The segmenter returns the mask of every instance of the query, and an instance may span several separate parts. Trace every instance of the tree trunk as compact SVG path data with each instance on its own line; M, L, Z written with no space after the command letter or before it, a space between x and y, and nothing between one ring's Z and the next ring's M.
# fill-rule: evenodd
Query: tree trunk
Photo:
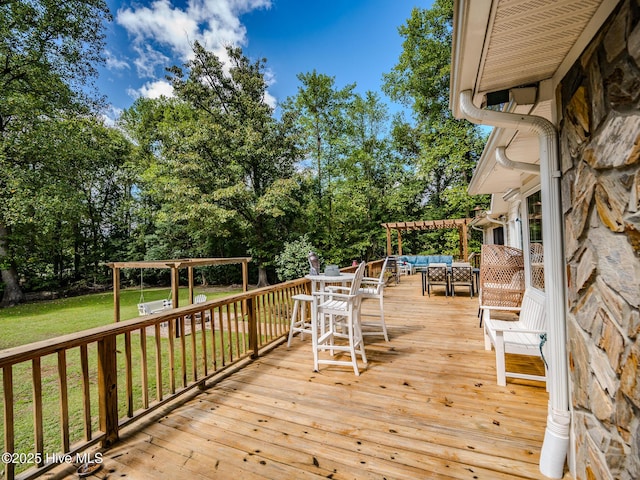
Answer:
M257 286L258 288L268 286L269 284L267 277L267 273L265 268L261 266L258 269L258 282Z
M8 230L4 224L0 223L0 264L8 266L0 271L1 275L1 279L4 284L4 292L0 307L12 306L25 301L25 296L21 289L17 272L14 265L7 256Z

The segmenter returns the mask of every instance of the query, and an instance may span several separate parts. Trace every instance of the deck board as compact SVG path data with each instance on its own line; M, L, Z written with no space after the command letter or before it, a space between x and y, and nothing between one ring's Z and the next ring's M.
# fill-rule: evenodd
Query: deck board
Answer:
M285 343L239 371L174 408L155 415L104 454L104 467L95 478L101 478L106 471L110 478L120 478L367 479L539 479L538 461L545 427L548 396L542 383L509 379L506 388L496 385L495 353L485 351L477 316L477 300L461 293L452 299L437 291L429 297L421 295L419 275L402 277L400 284L385 289L385 312L391 342L375 337L365 337L369 363L357 378L350 367L321 365L320 372L314 372L309 338L295 338L290 349ZM543 369L538 359L513 356L508 361L524 368ZM377 300L365 301L365 311L377 307Z

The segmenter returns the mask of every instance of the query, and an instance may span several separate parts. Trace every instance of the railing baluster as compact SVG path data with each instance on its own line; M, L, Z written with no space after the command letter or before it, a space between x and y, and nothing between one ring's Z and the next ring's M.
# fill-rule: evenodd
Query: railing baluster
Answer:
M3 381L4 403L4 451L10 453L14 453L15 447L14 429L13 380L13 366L8 366L3 368ZM15 465L12 461L5 464L5 479L12 480L15 478Z
M43 465L44 438L43 429L43 414L42 391L42 380L41 357L32 359L33 404L34 434L35 452L41 454L40 459L37 463L38 467Z
M222 311L218 306L217 312L219 327L220 349L222 367L226 366L227 362L226 361L226 347L225 349L226 341L226 337L224 329L224 323L222 317Z
M132 361L131 340L131 336L130 332L126 332L124 336L125 342L125 368L126 384L127 406L127 415L129 418L133 417L134 406L133 403L133 381L132 374L133 370Z
M90 383L87 345L80 345L80 357L82 380L83 402L84 435L85 442L92 439L92 431L90 391Z
M141 375L142 405L143 409L147 409L149 406L148 377L148 367L147 362L148 362L146 334L146 327L140 329L140 339L141 361Z
M185 324L185 320L184 316L180 316L178 320L180 327L181 336L180 337L180 345L181 367L181 371L182 387L185 388L187 384L187 376L186 353L186 345ZM175 389L171 392L175 394Z
M252 298L254 299L250 299L246 302L247 306L247 316L249 324L249 341L250 349L252 352L252 358L257 358L259 353L258 330L258 326L257 324L254 305L257 304L257 297Z
M267 304L267 319L268 337L266 340L268 341L274 337L275 309L275 298L273 292L270 292L265 295Z
M175 393L175 344L175 332L180 332L180 327L177 319L173 319L168 321L168 333L169 355L169 381L170 393L173 394Z
M195 318L196 314L193 314L189 317L191 329L191 352L192 369L193 381L197 383L198 375L198 368L197 343L197 337L196 320ZM203 317L203 313L201 311L200 315L201 319Z
M230 318L228 309L227 307L226 312L226 320L228 335L229 362L234 362L233 336L233 332L231 318ZM221 306L221 316L224 309Z
M249 336L249 322L247 310L246 306L247 302L241 302L235 305L237 309L239 307L240 312L240 316L242 324L244 348L245 353L250 350Z
M207 340L206 329L206 318L208 311L204 310L201 314L200 318L201 328L201 356L200 358L202 362L203 375L206 377L208 374L207 351L206 338ZM213 325L211 322L211 326L213 329Z
M63 452L67 452L70 448L69 429L69 416L68 393L67 375L66 354L66 350L60 350L58 353L58 377L60 401L60 417L61 439Z
M226 314L230 330L233 329L235 333L235 348L236 358L239 358L241 356L240 343L239 345L240 339L240 333L238 330L237 320L233 319L232 318L230 305L228 302L225 306Z
M259 349L263 332L265 318L263 305L264 301L264 295L263 294L256 296L254 303L255 307L254 316L254 320L256 324L256 329L255 344ZM257 357L257 350L254 350L254 353Z
M212 359L213 371L217 371L218 367L217 356L216 337L217 338L216 332L215 311L212 307L211 312L211 341L212 355Z
M156 360L156 398L159 403L163 398L163 393L162 370L162 363L161 359L162 355L161 340L161 328L159 322L155 326L155 338Z

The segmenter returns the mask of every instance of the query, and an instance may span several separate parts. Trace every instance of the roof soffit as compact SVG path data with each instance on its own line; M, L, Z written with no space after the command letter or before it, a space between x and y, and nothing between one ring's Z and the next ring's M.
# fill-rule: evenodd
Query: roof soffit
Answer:
M533 84L545 79L551 78L567 56L597 10L603 0L500 0L495 2L492 14L492 23L485 42L485 47L477 81L477 92L487 92L500 90L522 85Z
M547 81L552 83L551 92L580 54L620 0L455 0L451 87L451 107L456 117L462 117L458 105L458 95L465 90L473 90L474 105L480 107L486 93Z

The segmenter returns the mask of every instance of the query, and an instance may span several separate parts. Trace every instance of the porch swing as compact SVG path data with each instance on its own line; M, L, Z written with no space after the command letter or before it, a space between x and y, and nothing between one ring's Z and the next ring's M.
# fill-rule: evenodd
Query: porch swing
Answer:
M139 303L137 304L139 315L142 316L148 315L173 308L173 303L171 297L171 291L166 299L144 302L144 295L143 270L141 267L140 272L140 294Z

